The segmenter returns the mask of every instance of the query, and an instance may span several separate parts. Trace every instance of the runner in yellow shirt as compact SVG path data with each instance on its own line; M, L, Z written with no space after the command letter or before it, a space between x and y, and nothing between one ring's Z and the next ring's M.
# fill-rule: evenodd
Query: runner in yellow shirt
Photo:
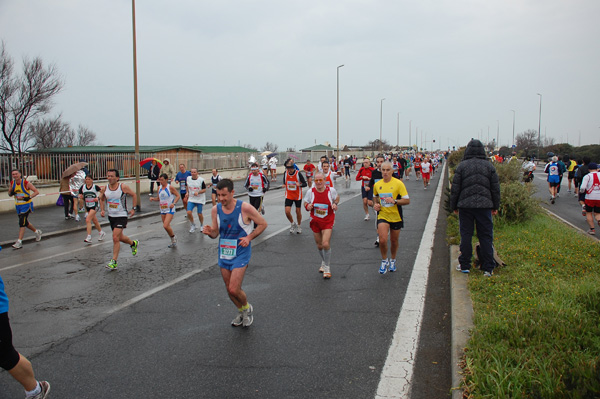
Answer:
M390 273L396 271L396 256L398 248L398 242L400 231L403 226L402 213L400 206L410 204L409 196L404 183L400 180L392 177L393 171L393 165L389 162L384 162L381 166L381 170L383 178L374 184L373 190L374 200L374 210L378 212L377 223L377 227L379 238L379 246L382 258L379 270L380 274L385 274L389 268ZM390 237L390 252L391 258L387 258L388 246L388 233Z

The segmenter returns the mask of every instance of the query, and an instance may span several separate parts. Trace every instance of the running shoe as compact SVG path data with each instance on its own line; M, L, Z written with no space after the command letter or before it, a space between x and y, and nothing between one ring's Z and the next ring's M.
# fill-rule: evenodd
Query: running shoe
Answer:
M253 308L251 304L248 304L249 308L245 310L242 311L243 318L242 323L243 327L249 327L253 322Z
M11 246L15 249L19 249L23 247L22 241L20 240L18 240Z
M291 235L292 234L295 233L297 225L295 222L293 223L292 223L289 231Z
M48 398L48 395L50 391L50 384L46 381L39 381L40 389L41 387L41 392L38 394L27 399L43 399Z
M379 247L379 237L377 237L376 242L375 240L374 245L375 247Z
M490 272L486 271L484 273L484 277L492 277L493 273L494 272Z
M100 231L98 241L103 241L106 235L107 234L103 231Z
M595 229L596 228L593 228L589 229L587 233L591 235L595 235L596 234ZM14 244L13 247L15 247Z
M118 265L117 266L117 261L116 261L113 259L111 259L111 260L106 266L107 269L112 270L116 270Z
M585 216L586 216L586 212L585 205L582 205L582 215Z
M318 273L323 273L324 271L325 266L325 262L323 260L321 264L321 265L318 271L320 272Z
M84 219L87 219L88 215L88 212L85 212Z
M261 214L264 215L265 215L265 207L263 204L261 207Z
M555 203L555 199L553 196L551 199L551 204L554 204Z
M35 232L35 241L39 242L41 240L42 236L42 231L38 229Z
M381 274L385 274L387 271L388 264L388 260L386 259L387 260L382 260L381 263L379 270L380 275Z
M172 248L176 248L177 246L177 237L176 235L171 238L171 244L167 247Z
M69 216L65 216L65 220L70 220L71 218Z
M196 229L196 225L194 224L192 224L190 229L189 232L190 233L195 233Z
M330 267L325 265L323 273L323 278L325 279L329 279L331 278L331 274Z
M297 234L301 234L302 232L302 230L300 226L298 225L296 225L296 232Z
M365 221L369 221L370 219L370 215L368 214L366 214L364 218Z
M84 241L86 243L92 243L92 236L90 235L88 235Z
M80 216L77 214L75 217L75 221L79 222L80 220Z
M132 251L132 255L135 256L137 255L139 242L138 240L133 240L133 244L130 246Z
M396 265L396 259L391 259L389 265L389 271L391 272L395 272L397 270Z
M241 326L243 323L243 312L241 311L239 311L238 315L232 320L231 324L236 327L239 326Z

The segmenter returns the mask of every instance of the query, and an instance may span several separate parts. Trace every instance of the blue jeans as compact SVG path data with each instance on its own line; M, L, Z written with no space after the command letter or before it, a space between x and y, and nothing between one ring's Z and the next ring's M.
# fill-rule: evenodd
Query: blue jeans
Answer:
M463 208L459 208L459 221L461 240L459 261L462 270L466 270L471 268L472 248L472 241L475 225L477 229L477 235L480 245L481 269L484 271L492 272L495 265L493 255L493 225L491 209Z

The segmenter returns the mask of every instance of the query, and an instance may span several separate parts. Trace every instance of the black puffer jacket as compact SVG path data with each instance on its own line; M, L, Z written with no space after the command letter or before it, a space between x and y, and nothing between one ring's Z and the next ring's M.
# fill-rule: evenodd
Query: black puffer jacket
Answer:
M452 183L450 201L451 210L456 210L460 208L498 209L500 204L500 188L499 179L497 174L495 168L487 158L483 144L478 140L472 139L468 144L464 154L464 158L457 167L455 173Z

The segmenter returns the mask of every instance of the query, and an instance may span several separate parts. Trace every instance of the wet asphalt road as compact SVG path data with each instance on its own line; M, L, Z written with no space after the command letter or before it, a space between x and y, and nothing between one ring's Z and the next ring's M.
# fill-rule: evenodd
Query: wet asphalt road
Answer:
M317 270L320 263L305 211L301 235L290 235L283 211L283 191L269 191L265 200L269 227L253 244L253 256L243 286L255 311L255 322L249 329L233 328L229 323L237 311L227 297L216 262L216 241L199 234L190 234L182 212L178 212L173 224L180 241L177 249L167 249L168 239L157 216L131 221L125 233L141 242L139 254L134 258L126 247L121 250L118 271L108 272L103 265L110 259L111 241L84 246L85 233L77 232L28 244L25 251L2 251L0 269L11 303L10 314L16 348L32 359L38 377L52 382L52 398L186 398L374 398L427 218L430 208L439 176L435 177L429 190L423 190L421 181L406 181L412 204L404 208L406 224L400 236L399 271L382 276L378 274L379 252L373 245L375 234L374 221L364 222L358 183L338 180L337 186L343 201L337 214L332 243L332 280L323 280ZM411 398L448 398L450 386L450 310L448 272L448 251L444 241L445 217L443 210L438 221L418 353L416 358ZM21 388L4 372L0 372L0 398L22 397ZM209 221L209 206L203 212Z

